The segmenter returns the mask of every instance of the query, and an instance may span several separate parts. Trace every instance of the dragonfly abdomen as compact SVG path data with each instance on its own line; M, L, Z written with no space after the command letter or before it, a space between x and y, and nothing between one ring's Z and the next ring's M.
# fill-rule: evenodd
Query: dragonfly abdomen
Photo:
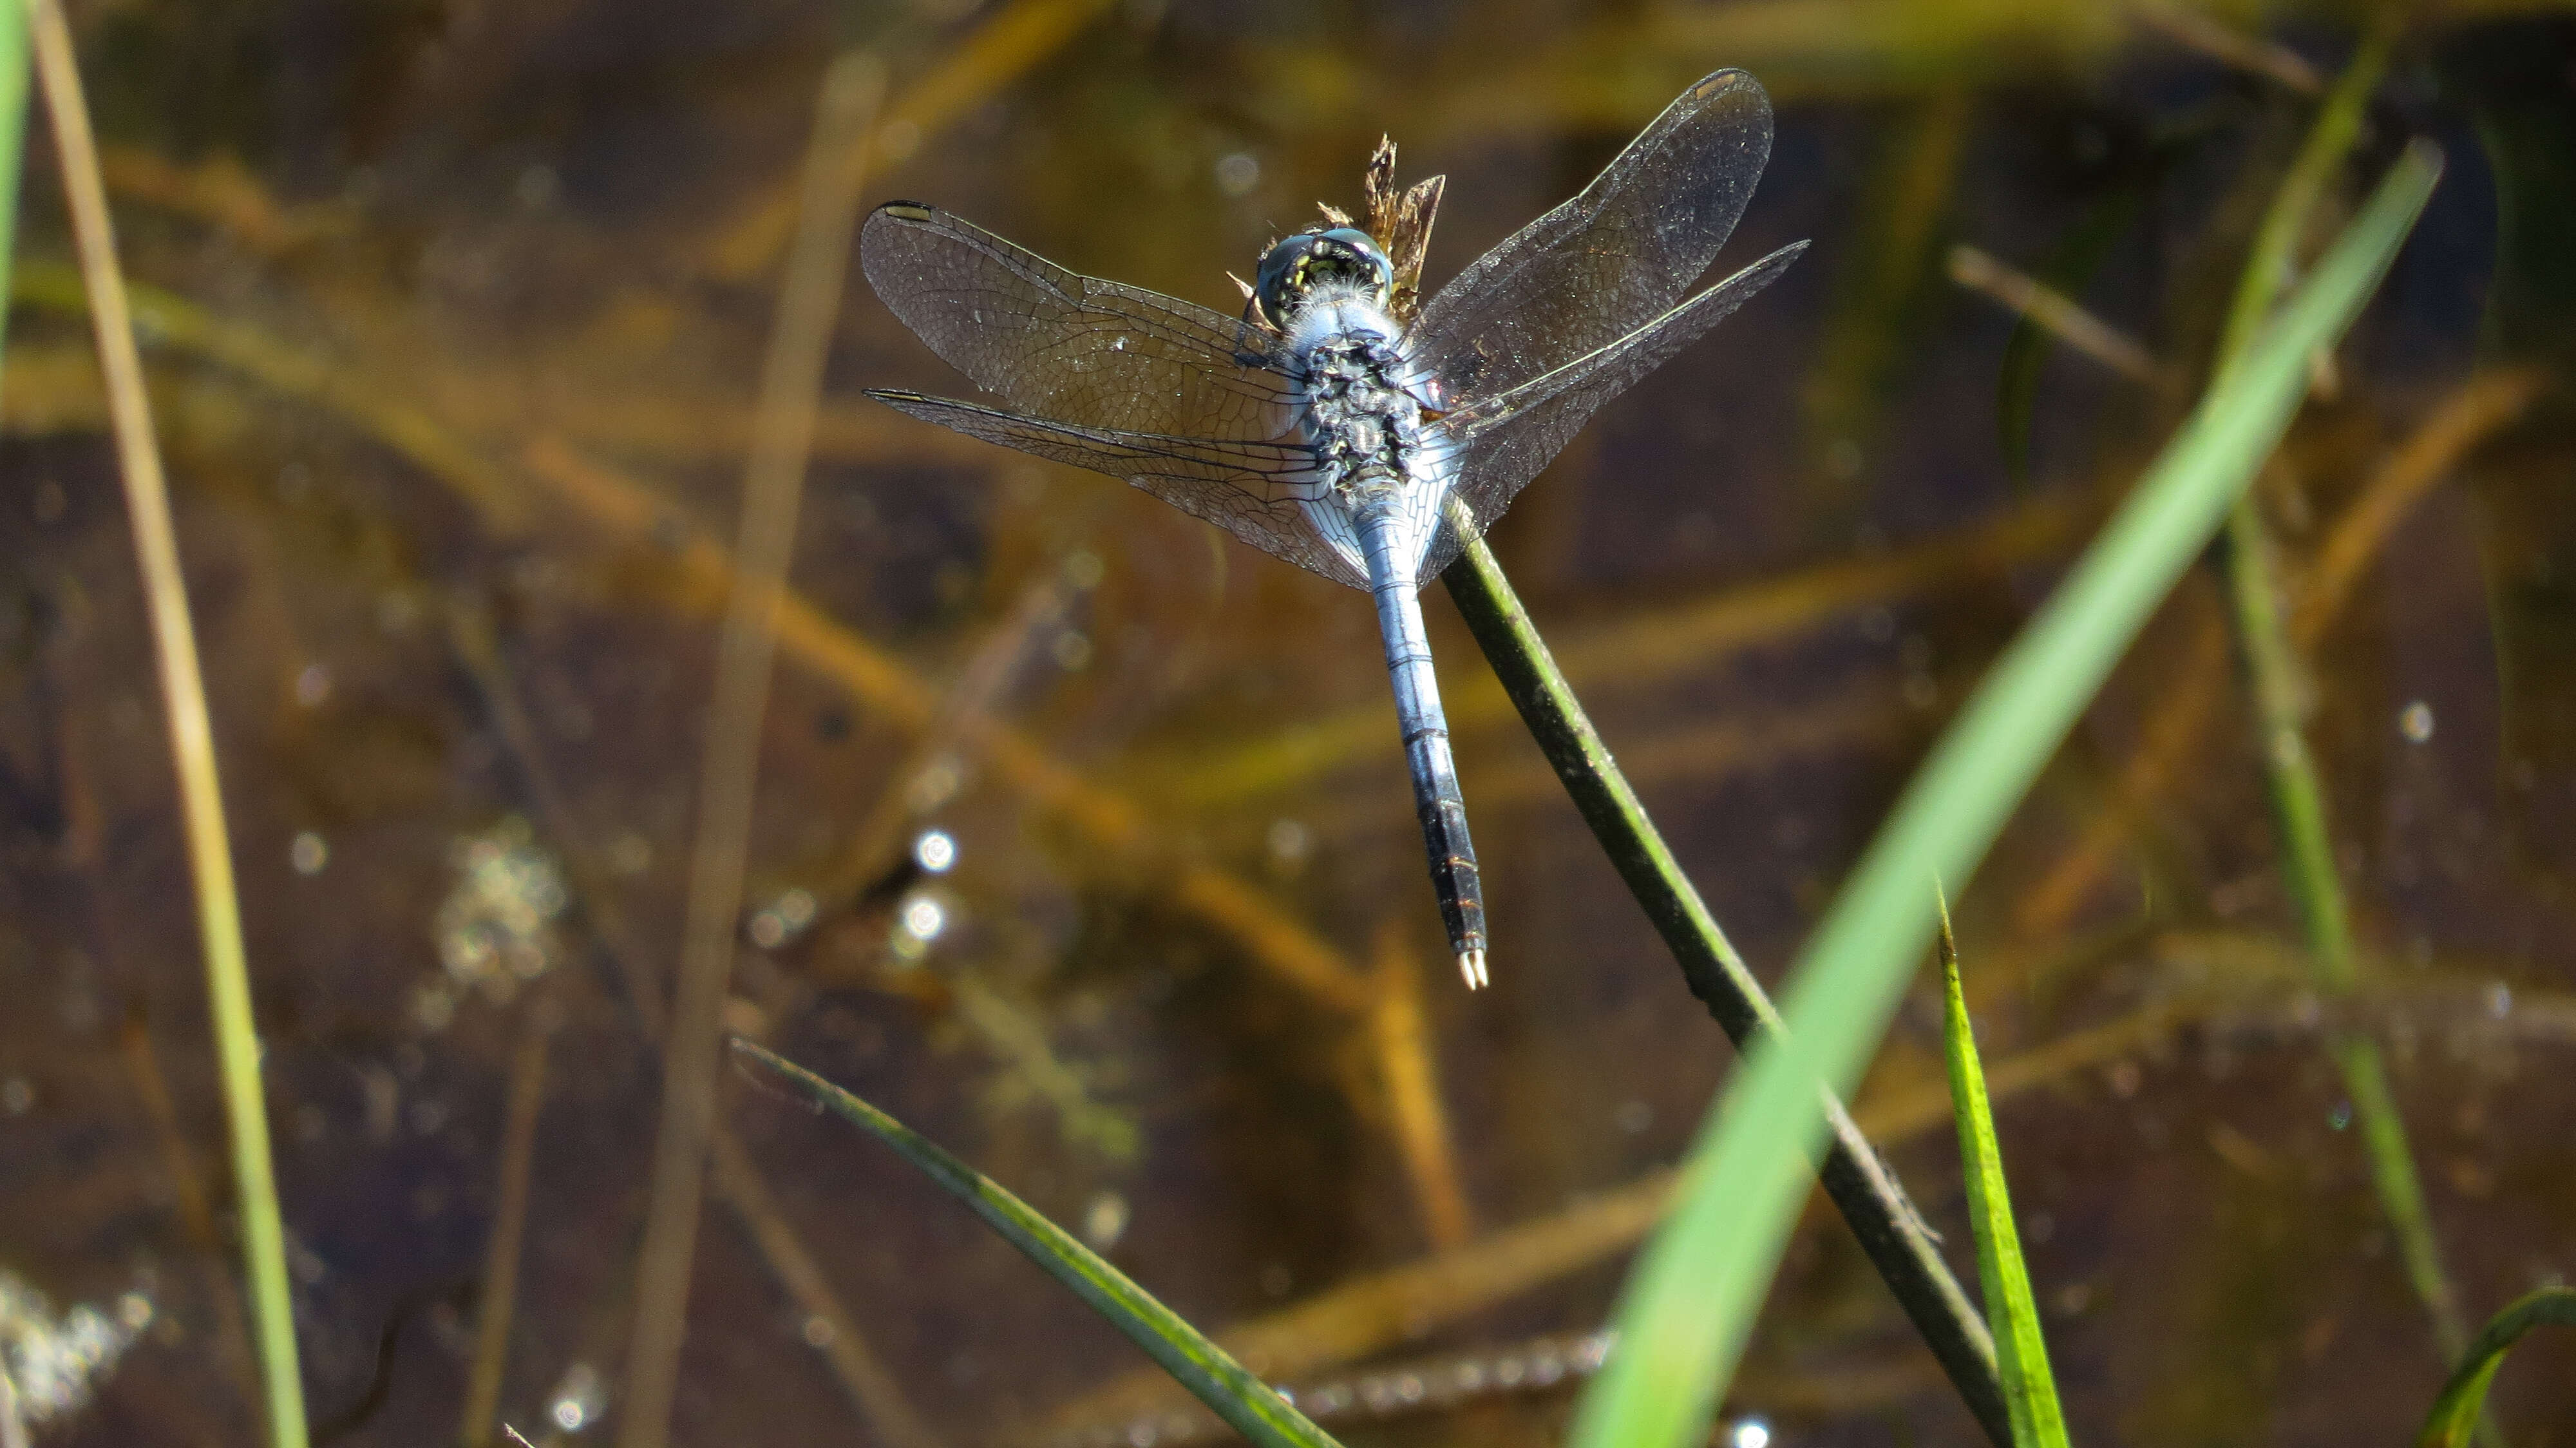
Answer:
M1419 557L1418 529L1411 526L1406 487L1397 479L1374 475L1353 489L1351 515L1365 553L1429 866L1453 954L1470 988L1487 983L1487 950L1481 885L1419 603L1414 569Z

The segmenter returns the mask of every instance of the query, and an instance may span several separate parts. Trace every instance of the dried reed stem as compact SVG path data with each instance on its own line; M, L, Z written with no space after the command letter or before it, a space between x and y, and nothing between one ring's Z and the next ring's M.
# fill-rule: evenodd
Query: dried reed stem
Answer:
M2137 341L2098 318L2068 296L1975 247L1963 244L1952 247L1948 264L1950 277L1960 285L1986 294L2062 342L2112 370L2152 388L2167 388L2174 380Z
M816 1346L886 1448L941 1448L941 1440L922 1420L895 1377L862 1336L858 1321L842 1304L821 1267L777 1207L764 1177L736 1134L720 1123L712 1139L714 1188L733 1209L757 1249L808 1320L808 1341Z
M223 1265L223 1247L209 1193L181 1125L173 1097L155 1051L148 1023L138 1016L129 1019L121 1034L121 1046L130 1079L152 1122L155 1137L175 1194L184 1234L193 1249L215 1323L216 1352L228 1374L236 1375L246 1405L258 1401L260 1376L252 1357L242 1301Z
M495 1220L487 1251L459 1440L463 1448L485 1448L491 1441L506 1369L516 1285L529 1206L534 1146L547 1079L551 1036L558 1023L558 1011L549 995L530 1000L521 1013L521 1034L509 1082Z
M845 140L830 162L860 173L871 161L900 162L927 139L1060 51L1109 6L1109 0L1017 0L992 14L970 36L885 108L881 124L863 127ZM710 269L720 278L739 280L759 274L773 262L798 227L799 201L791 195L775 194L763 198L711 248Z
M2131 0L2130 13L2147 28L2225 64L2266 77L2303 96L2316 96L2324 90L2324 81L2314 67L2293 50L2236 29L2208 15L2165 0Z
M825 361L839 312L864 154L857 147L882 94L883 66L865 51L836 58L824 78L807 165L796 241L780 293L745 480L735 582L722 632L706 741L678 986L664 1047L663 1101L646 1226L637 1266L637 1298L620 1443L625 1448L661 1448L668 1440L709 1135L714 1126L719 1016L730 973L775 633Z
M77 251L100 356L164 698L207 973L248 1278L273 1448L304 1448L307 1436L288 1286L244 945L207 706L166 487L70 32L56 0L28 0L38 77L51 115Z
M1418 961L1406 946L1404 928L1392 920L1378 931L1375 978L1379 999L1369 1018L1370 1035L1392 1120L1391 1127L1431 1246L1443 1250L1463 1245L1475 1236L1473 1213L1460 1180L1450 1122L1440 1094L1434 1043L1423 1013Z

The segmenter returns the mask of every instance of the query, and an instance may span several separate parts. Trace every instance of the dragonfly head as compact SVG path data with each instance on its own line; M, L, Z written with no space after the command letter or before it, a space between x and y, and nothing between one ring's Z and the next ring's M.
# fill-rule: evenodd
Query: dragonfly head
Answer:
M1379 307L1385 305L1393 285L1393 267L1384 252L1368 234L1351 226L1305 230L1275 243L1260 259L1254 291L1257 304L1274 327L1286 328L1290 317L1317 292L1330 287L1359 291Z

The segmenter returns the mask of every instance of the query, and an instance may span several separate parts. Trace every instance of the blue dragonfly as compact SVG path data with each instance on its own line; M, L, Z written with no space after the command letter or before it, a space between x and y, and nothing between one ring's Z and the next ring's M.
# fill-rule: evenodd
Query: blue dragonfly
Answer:
M1021 451L1121 478L1277 557L1374 597L1435 890L1457 965L1471 989L1489 980L1482 892L1417 595L1495 520L1596 409L1702 335L1787 267L1806 243L1789 245L1687 297L1733 230L1769 157L1773 124L1767 95L1747 72L1722 69L1689 87L1579 194L1522 228L1425 301L1415 290L1440 178L1395 193L1392 146L1381 146L1369 174L1369 227L1325 207L1327 223L1274 242L1261 257L1240 316L1069 271L930 205L894 201L872 212L861 234L862 269L881 299L936 353L1000 400L1000 407L889 389L868 394L906 414Z

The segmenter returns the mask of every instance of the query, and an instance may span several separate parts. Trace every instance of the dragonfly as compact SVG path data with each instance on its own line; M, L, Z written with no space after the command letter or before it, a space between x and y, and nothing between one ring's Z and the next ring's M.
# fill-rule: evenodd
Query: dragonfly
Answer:
M1434 888L1455 962L1471 990L1490 981L1483 893L1418 598L1603 404L1693 342L1786 269L1807 243L1787 245L1692 295L1741 217L1771 151L1772 108L1753 76L1729 68L1692 84L1582 191L1501 242L1426 300L1418 284L1442 177L1396 191L1393 146L1383 141L1367 172L1368 224L1325 206L1325 222L1274 242L1261 254L1239 315L1067 270L931 205L900 200L875 209L861 230L861 268L879 297L920 339L1001 405L878 388L867 395L910 416L1024 452L1122 479L1278 558L1373 596Z

